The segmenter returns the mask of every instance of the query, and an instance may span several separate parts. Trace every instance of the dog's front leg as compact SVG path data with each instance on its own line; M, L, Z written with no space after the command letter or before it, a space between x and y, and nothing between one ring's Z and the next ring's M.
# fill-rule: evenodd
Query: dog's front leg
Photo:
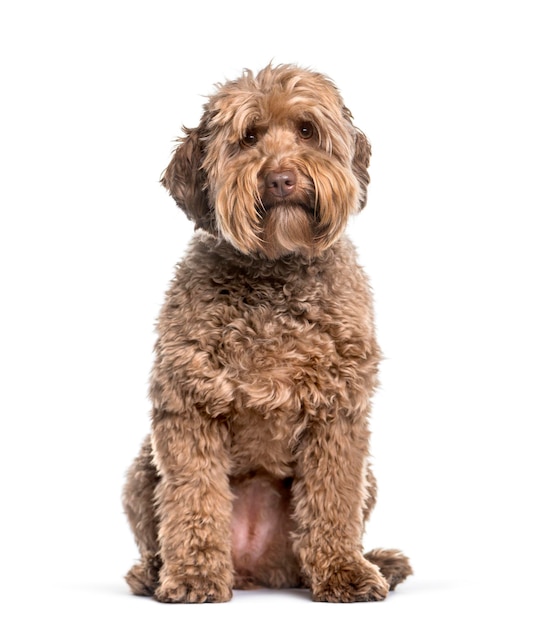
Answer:
M182 416L164 411L155 411L153 422L153 445L156 462L161 478L156 494L156 501L159 530L158 536L162 563L159 585L154 597L161 602L224 602L232 597L232 577L230 523L232 508L231 494L228 481L228 451L225 443L226 427L222 421L198 413L192 408L193 415Z
M295 534L294 549L299 560L306 583L310 586L314 599L318 601L345 602L380 600L387 596L388 584L377 567L366 560L362 554L362 536L367 495L366 488L366 475L368 451L368 431L365 422L345 416L319 421L312 426L303 440L298 454L293 493L297 530Z

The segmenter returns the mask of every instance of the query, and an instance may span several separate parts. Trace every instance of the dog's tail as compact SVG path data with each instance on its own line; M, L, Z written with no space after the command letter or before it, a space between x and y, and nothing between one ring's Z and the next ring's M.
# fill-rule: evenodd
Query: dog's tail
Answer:
M363 554L366 559L377 566L389 584L390 590L394 590L397 585L405 580L408 576L413 574L413 570L407 557L400 551L393 549L375 549Z

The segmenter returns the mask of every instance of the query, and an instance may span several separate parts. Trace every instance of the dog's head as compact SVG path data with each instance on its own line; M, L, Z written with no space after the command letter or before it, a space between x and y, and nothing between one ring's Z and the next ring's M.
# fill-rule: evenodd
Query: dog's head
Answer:
M261 254L270 258L296 253L312 256L328 248L343 232L350 214L365 207L370 147L367 139L352 123L352 117L332 82L321 74L290 65L274 66L269 65L255 76L247 69L239 79L218 86L217 92L208 99L199 127L186 130L162 178L162 183L196 226L225 239L244 254Z

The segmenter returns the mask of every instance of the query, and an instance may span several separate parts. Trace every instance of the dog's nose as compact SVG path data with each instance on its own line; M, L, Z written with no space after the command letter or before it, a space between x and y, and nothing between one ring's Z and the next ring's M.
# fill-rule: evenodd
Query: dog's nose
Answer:
M267 189L275 196L281 198L288 196L295 190L296 180L295 173L290 170L286 170L288 171L273 172L268 173L265 180Z

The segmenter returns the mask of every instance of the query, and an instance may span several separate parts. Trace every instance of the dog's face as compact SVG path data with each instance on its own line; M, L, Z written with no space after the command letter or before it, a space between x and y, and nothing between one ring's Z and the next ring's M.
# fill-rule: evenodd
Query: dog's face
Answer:
M256 77L248 70L238 79L219 86L218 91L208 100L199 127L186 130L161 181L196 226L225 239L244 254L260 254L272 259L293 253L312 256L328 248L343 232L350 214L363 208L366 202L370 148L365 136L352 125L350 113L333 84L323 75L288 65L264 68Z

